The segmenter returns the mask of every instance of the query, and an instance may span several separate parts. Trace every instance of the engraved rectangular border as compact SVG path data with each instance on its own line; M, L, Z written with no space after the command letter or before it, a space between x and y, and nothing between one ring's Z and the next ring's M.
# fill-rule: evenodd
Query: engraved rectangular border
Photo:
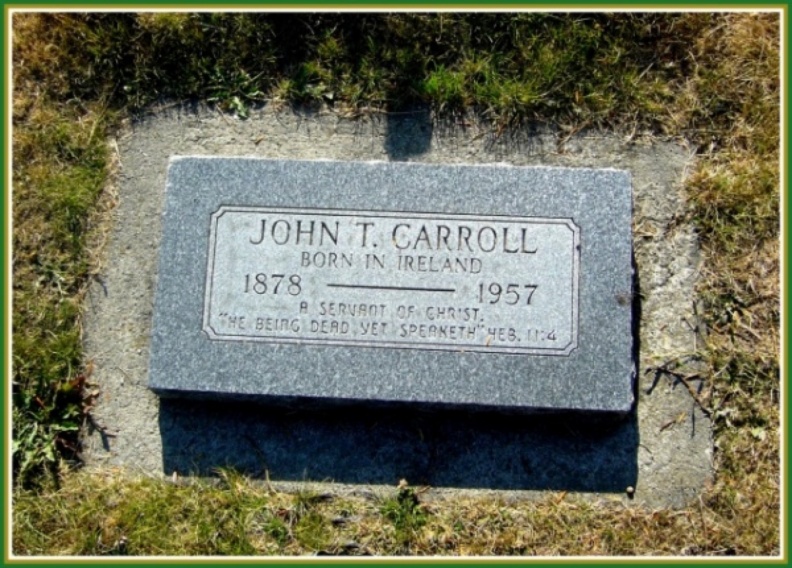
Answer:
M305 208L221 205L210 217L210 229L204 297L203 325L202 330L210 340L225 341L332 346L343 346L440 351L488 353L515 355L569 356L578 346L579 313L580 241L580 228L572 218L531 217L396 211L335 209L331 208ZM573 249L572 286L571 341L566 346L558 348L525 347L438 343L426 344L411 342L379 342L351 339L292 338L264 335L250 336L246 335L218 334L209 323L211 308L211 296L216 248L217 222L222 215L231 212L247 213L251 212L301 214L330 217L335 216L354 216L398 219L403 218L437 220L453 220L511 222L531 224L558 224L567 226L573 233L572 245Z

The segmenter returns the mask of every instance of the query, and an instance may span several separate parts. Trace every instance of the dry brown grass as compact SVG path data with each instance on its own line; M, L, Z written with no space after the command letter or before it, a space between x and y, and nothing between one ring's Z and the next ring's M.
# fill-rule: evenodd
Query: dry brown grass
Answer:
M608 556L767 555L777 551L777 541L773 537L773 518L761 519L761 512L743 508L739 514L755 516L753 529L736 518L730 518L700 500L684 510L643 510L612 503L584 502L570 495L552 494L540 502L507 503L497 499L438 500L419 505L422 521L406 527L383 512L398 504L399 489L389 498L344 497L306 493L296 495L271 491L262 485L228 473L217 483L192 482L180 484L148 479L132 480L116 472L105 475L72 474L60 492L35 499L23 499L17 504L14 549L20 554L85 554L174 555L223 554L289 555L304 554L361 555L535 556L584 555Z

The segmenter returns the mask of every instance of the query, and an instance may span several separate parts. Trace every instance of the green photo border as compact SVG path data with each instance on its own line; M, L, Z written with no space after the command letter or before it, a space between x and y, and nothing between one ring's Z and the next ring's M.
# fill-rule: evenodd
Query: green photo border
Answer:
M526 558L397 558L273 557L230 558L210 557L77 557L11 557L11 380L12 374L11 323L12 200L11 143L12 139L11 46L11 17L14 12L32 10L49 11L116 10L120 11L177 10L202 11L259 10L309 11L313 10L350 11L386 10L463 11L471 10L592 11L626 10L643 11L780 11L782 24L781 125L781 315L781 458L781 530L782 553L779 559L725 558L647 558L581 557L550 559L542 558L540 564L745 564L787 564L789 560L788 539L788 469L789 449L786 429L789 425L788 358L789 319L785 311L789 298L789 286L787 274L789 244L789 162L787 153L789 148L789 71L784 62L789 60L789 6L787 2L764 2L757 4L733 0L698 0L694 2L639 2L623 0L611 0L607 2L528 2L517 0L501 0L491 5L472 0L452 0L429 2L421 0L379 1L319 1L265 2L237 0L229 4L214 2L102 2L18 1L3 3L3 108L4 112L2 146L4 165L2 216L4 223L2 255L4 300L2 304L5 403L2 408L4 431L2 483L4 495L3 542L5 564L43 565L64 564L74 565L166 563L215 564L274 564L278 565L327 564L407 564L411 565L446 564L518 564L535 563Z

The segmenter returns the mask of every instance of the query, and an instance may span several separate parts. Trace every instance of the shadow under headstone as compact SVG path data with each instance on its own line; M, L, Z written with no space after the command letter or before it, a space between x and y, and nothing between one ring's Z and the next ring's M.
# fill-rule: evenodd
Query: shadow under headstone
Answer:
M638 428L635 412L617 421L601 421L582 416L569 418L537 415L506 415L485 411L467 411L417 407L371 409L352 406L319 410L260 405L235 401L197 401L163 398L160 402L160 429L162 436L164 474L213 475L218 468L230 467L251 476L279 481L330 481L354 484L394 484L401 480L438 487L523 490L560 490L594 492L620 492L637 481Z

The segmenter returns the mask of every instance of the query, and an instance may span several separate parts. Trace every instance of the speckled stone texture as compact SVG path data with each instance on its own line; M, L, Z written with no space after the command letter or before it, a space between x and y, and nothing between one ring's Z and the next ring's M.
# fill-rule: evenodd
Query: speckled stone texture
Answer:
M170 160L150 357L149 386L161 394L309 399L313 402L411 403L514 410L599 411L625 413L633 406L631 183L628 172L610 169L287 160L179 156ZM504 234L501 227L488 231L500 216L544 219L546 225L559 218L570 225L558 226L568 237L551 246L549 233L537 233L535 244L519 243L520 225L512 224L512 242L502 243L511 250L521 247L535 254L499 254L500 264L492 270L495 253L476 249L471 253L484 260L482 273L454 276L460 290L437 299L440 305L481 307L486 317L473 339L481 347L509 349L508 331L488 337L486 330L509 324L522 334L523 345L529 329L550 330L575 320L569 350L551 353L475 352L475 347L428 351L353 343L342 345L250 341L250 336L224 342L204 333L203 320L209 251L221 245L210 241L210 218L222 206L489 216L473 227L485 227L483 248L492 248L491 236ZM568 296L573 278L576 289L574 314L569 312L571 300L559 306L560 313L532 311L532 305L503 306L517 295L500 298L501 312L472 293L481 283L540 283L532 301L549 306L556 295ZM249 212L250 228L239 231L233 243L223 243L224 256L242 257L234 266L266 267L283 246L250 244L261 238L258 215ZM451 275L393 271L387 284L405 284L419 291L381 292L373 304L382 303L394 318L386 329L396 329L396 305L417 303L420 287L447 285ZM320 300L365 298L350 291L311 286L297 251L309 247L304 243L294 248L293 264L283 261L269 271L301 274L306 304L318 305ZM261 307L272 295L243 294L243 275L240 272L238 297ZM334 279L369 278L373 271L348 267ZM577 227L580 235L574 270L569 253L574 247L570 227ZM524 327L515 319L504 321L513 311L523 309ZM399 234L400 246L411 243L404 226ZM361 322L355 318L335 318L354 327ZM286 240L284 220L276 237ZM399 220L381 219L388 229ZM245 220L226 217L225 223L242 223ZM250 313L276 313L251 307ZM380 237L380 251L391 245ZM444 222L456 229L457 218ZM236 288L236 276L226 286Z

